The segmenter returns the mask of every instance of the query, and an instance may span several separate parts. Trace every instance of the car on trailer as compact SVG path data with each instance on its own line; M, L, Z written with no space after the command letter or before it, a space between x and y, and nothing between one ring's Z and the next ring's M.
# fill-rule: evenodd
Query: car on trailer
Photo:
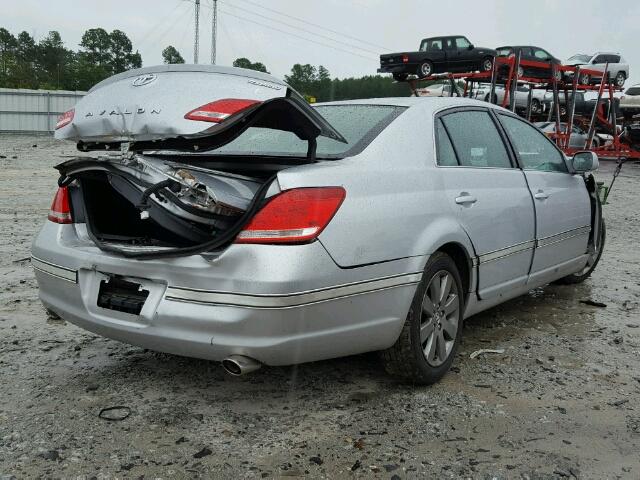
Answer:
M640 84L636 84L628 88L620 98L619 108L621 112L625 119L630 120L635 116L640 114Z
M411 75L415 75L419 78L425 78L437 73L447 73L482 71L491 71L496 51L492 49L474 46L464 35L425 38L421 41L418 51L393 53L380 55L380 64L379 73L391 73L394 79L400 81L406 80Z
M585 280L595 268L604 246L604 225L591 171L598 167L597 155L584 151L569 159L535 127L504 109L467 98L382 98L309 105L283 81L259 72L219 66L171 65L127 71L101 82L57 121L56 138L73 141L84 154L59 164L57 189L48 219L32 244L32 262L44 307L68 321L100 335L158 351L220 361L229 373L240 375L266 365L289 365L379 350L386 370L412 382L433 383L444 375L455 359L465 318L552 281L575 283Z
M520 65L517 73L519 78L532 78L544 80L552 80L552 69L553 65L561 65L561 61L546 50L540 47L530 46L503 46L496 49L497 53L497 57L506 58L513 57L517 59L519 57L521 61L537 62L539 65ZM499 68L499 78L505 79L509 76L510 66L502 63ZM556 73L556 79L561 80L561 73L558 69Z
M575 149L585 149L588 138L588 133L580 127L574 124L569 139L569 147ZM548 122L537 122L533 125L537 127L551 139L555 139L557 128L556 122L546 121ZM600 136L595 134L591 144L591 148L598 148L606 143ZM565 134L566 130L567 124L561 121L560 126L560 132Z
M594 54L576 54L563 63L567 66L580 66L586 69L593 70L604 73L605 68L608 63L608 80L613 82L618 87L623 87L630 74L629 65L619 52L598 52ZM587 73L581 73L579 79L579 84L588 85L594 83L599 83L601 80L601 76L597 76ZM572 73L567 75L572 78Z
M548 106L548 102L545 102L545 90L539 89L531 89L530 86L524 85L518 85L515 91L516 106L516 110L521 111L527 110L529 106L529 95L531 90L531 114L536 115L543 113ZM500 85L496 86L492 103L502 105L505 95L505 88ZM490 87L482 99L488 103L490 100Z

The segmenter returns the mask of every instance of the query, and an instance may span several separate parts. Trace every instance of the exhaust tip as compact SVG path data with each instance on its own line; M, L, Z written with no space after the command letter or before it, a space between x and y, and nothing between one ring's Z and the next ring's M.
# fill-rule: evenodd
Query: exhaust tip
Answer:
M233 376L240 376L252 372L261 368L262 364L256 360L252 359L252 358L240 355L232 355L222 360L222 366L227 373Z

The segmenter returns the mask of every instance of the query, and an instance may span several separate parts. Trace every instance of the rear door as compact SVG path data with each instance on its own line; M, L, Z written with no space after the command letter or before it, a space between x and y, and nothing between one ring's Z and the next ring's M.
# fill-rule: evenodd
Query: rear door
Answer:
M534 210L523 172L515 167L492 116L486 109L472 108L446 110L435 118L435 128L437 151L437 160L448 202L455 206L460 223L471 239L477 258L479 296L484 299L494 297L525 284L531 263L534 243Z
M570 174L564 156L550 140L534 127L517 117L502 114L498 116L510 139L524 172L535 205L536 225L536 246L530 275L534 281L540 278L553 277L555 269L576 260L586 252L591 225L591 209L589 196L582 176Z

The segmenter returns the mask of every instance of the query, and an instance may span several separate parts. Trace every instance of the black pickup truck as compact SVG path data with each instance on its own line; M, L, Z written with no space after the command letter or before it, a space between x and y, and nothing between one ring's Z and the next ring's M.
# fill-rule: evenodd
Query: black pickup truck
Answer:
M410 74L414 74L421 78L428 77L436 73L455 72L488 71L492 69L493 60L497 52L491 49L476 47L464 36L447 36L445 37L433 37L422 40L419 51L384 54L380 56L380 66L378 73L392 73L394 78L399 81L406 80Z

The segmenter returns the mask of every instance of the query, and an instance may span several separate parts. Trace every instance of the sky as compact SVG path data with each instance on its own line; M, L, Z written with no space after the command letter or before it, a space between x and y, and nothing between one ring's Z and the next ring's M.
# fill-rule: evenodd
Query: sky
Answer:
M230 65L236 57L244 57L264 63L270 72L279 77L286 75L294 63L308 63L325 66L335 78L376 74L379 53L415 50L423 37L454 34L465 34L476 46L493 48L504 45L535 45L544 48L560 59L565 59L574 54L608 50L621 52L631 65L631 83L640 82L640 0L539 0L535 2L516 0L370 0L218 0L217 64ZM59 30L68 48L77 49L83 32L89 28L119 29L126 32L142 55L145 66L162 63L161 50L168 45L176 46L188 63L193 62L194 24L194 0L0 0L0 25L15 34L25 29L39 40L50 30ZM210 63L212 0L201 0L200 41L200 63Z

